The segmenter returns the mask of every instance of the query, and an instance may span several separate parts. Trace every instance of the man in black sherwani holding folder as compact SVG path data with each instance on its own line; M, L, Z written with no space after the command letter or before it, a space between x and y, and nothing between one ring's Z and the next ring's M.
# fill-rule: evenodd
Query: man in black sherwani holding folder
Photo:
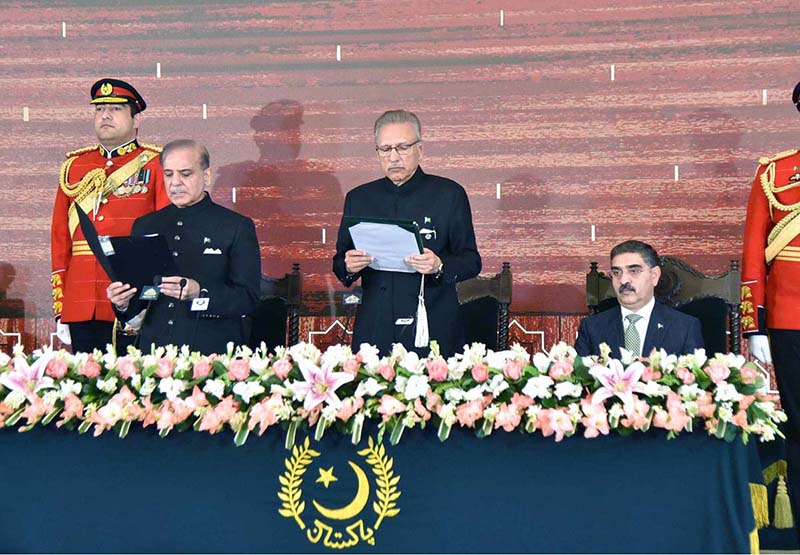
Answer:
M382 354L390 354L392 343L400 343L422 355L428 355L429 347L415 347L417 332L418 299L421 279L424 280L424 302L427 314L430 339L439 342L442 355L449 356L461 349L464 343L464 327L460 317L455 283L477 276L481 269L481 259L477 249L469 201L463 188L452 180L424 173L419 165L423 151L419 120L413 113L402 110L387 111L377 119L374 128L377 155L385 177L358 187L347 193L342 216L415 221L419 224L423 247L423 254L411 256L405 260L417 273L378 271L368 266L372 261L370 254L356 249L344 220L339 229L333 265L334 272L345 286L350 286L360 278L363 289L362 303L358 309L353 336L353 349L357 352L362 342L377 345Z
M140 320L139 347L148 352L150 345L186 345L205 354L225 352L227 343L232 340L237 346L245 343L243 317L255 309L259 296L261 260L253 220L213 203L206 190L211 181L208 150L201 145L191 140L178 140L165 145L161 155L165 184L171 205L151 214L138 218L132 227L132 235L160 234L165 237L181 275L162 277L158 286L158 298L152 301L143 300L134 287L120 282L111 283L106 292L121 320L127 322Z

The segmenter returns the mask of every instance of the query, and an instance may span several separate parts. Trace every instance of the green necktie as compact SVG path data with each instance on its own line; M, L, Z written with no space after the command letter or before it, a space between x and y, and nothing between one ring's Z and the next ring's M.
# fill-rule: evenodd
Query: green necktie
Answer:
M630 351L635 356L640 356L641 340L640 335L635 325L635 323L643 318L639 315L631 313L626 316L628 323L624 336L626 350Z

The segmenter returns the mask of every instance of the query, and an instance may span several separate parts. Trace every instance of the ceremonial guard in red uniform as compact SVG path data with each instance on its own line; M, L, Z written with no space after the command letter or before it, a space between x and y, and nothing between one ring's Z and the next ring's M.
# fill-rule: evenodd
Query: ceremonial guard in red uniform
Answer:
M77 204L92 218L99 235L122 236L130 234L132 224L138 217L168 205L159 158L161 147L138 143L137 134L146 102L132 85L116 79L101 79L91 87L91 103L95 105L94 124L99 144L67 153L67 160L62 165L52 218L51 239L52 280L54 307L59 337L66 342L72 341L73 352L90 352L95 348L105 349L106 344L112 342L115 315L105 292L110 280L92 253L78 224Z
M789 485L792 505L796 508L800 507L800 150L795 149L762 159L754 180L748 204L743 248L741 324L752 355L766 364L774 363L782 405L788 416L788 421L785 426ZM800 82L794 89L792 100L800 111Z

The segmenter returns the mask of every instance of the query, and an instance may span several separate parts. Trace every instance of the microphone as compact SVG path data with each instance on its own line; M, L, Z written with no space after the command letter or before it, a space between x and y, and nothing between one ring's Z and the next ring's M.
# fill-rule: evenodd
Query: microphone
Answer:
M147 303L139 332L134 340L133 344L134 348L139 348L139 344L143 329L148 317L151 306L154 301L157 300L160 295L159 288L164 278L160 275L154 275L153 280L153 285L151 286L144 287L140 295L140 300L144 294L145 295L147 290L151 290L151 296L148 297Z
M193 347L201 312L207 310L209 301L208 295L209 293L207 289L201 287L198 297L192 301L191 311L196 312L192 333L189 345L191 352L195 348Z

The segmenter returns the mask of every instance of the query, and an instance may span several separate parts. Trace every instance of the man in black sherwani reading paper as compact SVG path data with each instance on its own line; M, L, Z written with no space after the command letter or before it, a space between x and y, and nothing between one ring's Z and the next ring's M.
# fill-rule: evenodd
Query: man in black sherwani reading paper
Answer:
M258 302L261 260L253 220L213 203L206 190L211 180L208 150L194 141L182 140L170 143L164 147L161 157L167 191L171 205L134 221L133 235L161 234L166 238L180 275L163 277L159 286L160 296L149 304L135 295L137 288L118 282L111 283L106 292L121 320L126 322L142 317L139 344L143 351L148 351L151 345L185 345L207 354L225 352L228 341L240 345L245 343L243 317L252 312Z
M376 122L374 128L377 155L385 177L360 186L347 193L342 216L408 220L418 222L424 253L408 257L407 261L416 273L377 271L369 266L372 261L370 254L356 249L346 225L340 225L333 264L334 273L348 287L360 278L363 289L362 304L358 307L353 338L353 349L357 350L362 342L377 345L382 354L389 354L393 343L398 343L425 356L429 353L429 347L415 347L417 332L418 299L422 280L430 339L438 342L445 357L461 349L464 342L464 326L459 317L456 283L476 276L481 271L481 259L477 249L469 201L466 192L458 183L446 178L426 174L419 165L423 152L422 137L418 118L411 112L398 110L385 112Z

